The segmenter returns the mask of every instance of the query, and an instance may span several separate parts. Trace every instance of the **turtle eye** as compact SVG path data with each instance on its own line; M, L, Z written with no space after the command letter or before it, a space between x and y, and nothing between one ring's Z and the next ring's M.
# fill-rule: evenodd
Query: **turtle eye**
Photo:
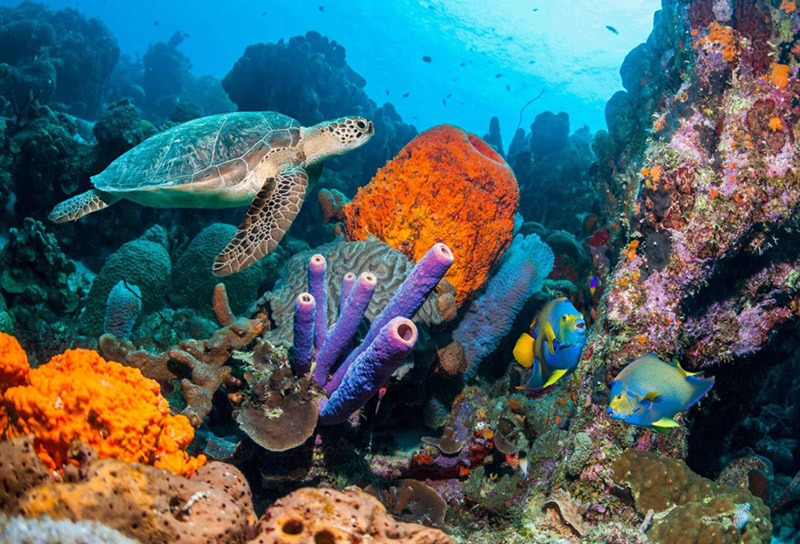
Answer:
M356 124L357 126L360 130L364 130L366 129L366 125L362 120L358 120Z

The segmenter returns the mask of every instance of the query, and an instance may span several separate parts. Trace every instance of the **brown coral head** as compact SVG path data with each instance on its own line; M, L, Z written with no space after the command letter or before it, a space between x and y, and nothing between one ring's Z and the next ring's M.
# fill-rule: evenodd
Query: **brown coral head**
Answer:
M285 451L301 445L312 435L317 423L319 415L319 406L316 398L305 400L295 393L291 392L284 396L274 391L263 405L257 406L247 400L236 413L235 418L241 429L255 442L267 450L276 452Z
M449 378L462 376L467 369L468 363L463 345L459 341L455 341L437 351L437 363L434 370L439 374Z

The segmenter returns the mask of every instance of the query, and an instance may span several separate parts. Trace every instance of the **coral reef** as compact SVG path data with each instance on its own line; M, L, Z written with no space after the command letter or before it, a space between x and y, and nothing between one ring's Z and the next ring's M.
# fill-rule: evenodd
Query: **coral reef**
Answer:
M457 341L464 347L468 376L474 375L477 371L481 361L497 347L501 339L510 332L515 318L527 300L537 291L541 289L543 280L550 274L553 266L553 251L536 236L532 234L525 237L517 235L501 261L499 268L489 281L483 294L470 303L466 313L453 332L453 339Z
M161 227L156 226L137 239L124 244L108 258L92 284L80 324L81 330L87 334L98 336L103 333L103 323L106 312L106 304L109 294L117 283L124 280L129 285L136 285L141 291L142 305L145 312L151 312L162 307L170 285L171 265L170 256L166 247L166 231Z
M450 125L440 125L422 133L401 150L396 157L377 173L368 186L359 190L353 201L344 207L346 233L350 240L364 240L372 236L401 251L409 258L416 261L437 241L447 243L454 251L457 260L445 278L456 288L456 302L461 304L487 281L489 271L511 243L515 215L519 200L519 191L513 173L502 158L479 138Z
M52 481L40 485L26 492L16 504L15 511L26 517L46 516L55 519L90 520L98 521L140 542L167 543L179 541L192 542L245 542L248 524L255 516L243 506L243 501L230 496L217 480L212 484L206 483L204 476L186 478L152 467L110 459L92 461L81 471L85 476L74 482L59 483ZM243 478L235 467L226 464L224 470L242 483Z
M182 307L191 308L210 317L210 308L208 303L218 282L224 283L232 311L237 315L244 313L250 303L257 298L259 285L262 279L262 270L269 268L274 269L273 264L281 261L279 256L274 254L242 272L222 278L215 277L211 271L213 262L222 249L229 243L236 231L236 227L230 224L214 223L200 231L176 260L172 272L169 299Z
M796 318L791 301L797 292L795 220L800 186L795 172L798 166L794 138L796 114L791 97L798 83L791 71L786 79L770 77L772 59L790 39L780 30L792 16L763 2L744 2L734 17L729 10L711 10L711 2L666 2L654 29L656 49L669 48L675 60L692 58L676 87L673 67L658 68L663 86L649 85L646 93L665 108L646 133L639 132L628 137L642 145L644 161L619 170L607 209L616 209L618 228L627 238L609 279L578 373L578 412L570 427L571 438L585 431L596 444L586 464L596 468L591 477L564 483L580 499L596 498L608 484L607 462L629 447L653 449L673 458L686 456L685 421L669 435L654 437L649 431L633 430L607 421L608 383L626 363L645 353L654 352L663 358L678 359L687 370L720 371L733 360L756 362L780 328Z
M94 352L86 350L70 350L51 359L49 363L29 371L27 378L4 373L4 379L13 378L3 384L2 406L6 415L1 435L12 438L34 433L37 454L50 470L61 470L67 461L69 448L73 440L81 440L96 449L101 457L111 457L152 464L180 474L190 474L204 462L204 457L191 458L183 450L193 438L193 431L186 417L170 415L167 402L160 394L158 384L142 376L138 370L124 367L116 362L107 362ZM20 355L12 351L6 355L11 359L19 359ZM3 335L3 343L13 347L13 341Z
M93 117L99 114L112 71L119 56L119 47L105 24L96 18L88 19L73 9L68 8L54 12L41 4L26 2L15 8L3 8L0 12L0 62L8 63L17 73L21 72L31 77L35 74L43 81L50 79L54 88L49 89L40 85L30 87L26 90L43 96L63 105L64 109L72 114ZM16 100L23 101L29 96L27 92L23 94L16 94ZM24 86L17 85L15 91L25 90Z
M513 170L519 184L520 194L519 212L527 220L539 222L552 229L563 229L582 236L584 231L580 216L589 212L599 213L599 199L591 184L590 166L595 158L591 145L592 138L588 128L584 126L570 135L569 115L563 111L557 114L547 111L536 116L528 134L519 127L508 150L506 160Z
M231 375L231 369L228 364L233 352L244 350L261 334L266 324L259 319L233 318L228 304L225 290L223 285L215 290L213 306L217 311L220 324L227 323L215 332L210 338L202 340L185 340L163 352L154 354L144 350L136 350L132 344L118 341L113 335L102 335L99 342L101 350L105 357L138 369L147 377L157 381L167 397L172 398L179 392L185 404L181 412L195 428L200 426L212 408L213 396L223 384L236 385L240 381Z
M279 111L296 119L306 126L348 115L362 115L375 122L375 135L358 154L353 154L326 162L326 169L345 173L352 180L338 189L353 192L417 133L414 127L405 124L390 103L379 108L367 95L363 88L367 82L347 64L344 47L312 30L304 36L296 36L285 42L255 44L248 47L224 79L222 86L241 111Z
M738 488L724 490L714 483L693 473L681 460L663 458L651 452L632 450L626 450L611 466L617 481L629 487L633 494L634 505L639 513L652 518L652 522L647 532L652 542L669 543L678 541L736 543L766 543L771 541L771 527L769 510L761 500L744 489ZM737 524L735 518L740 504L746 504L750 515L744 525Z
M336 242L318 247L312 251L322 255L328 264L327 275L327 305L328 325L332 325L339 304L342 279L349 272L357 276L366 272L373 274L378 282L364 317L371 321L381 312L414 266L403 254L376 240L368 240L361 242ZM275 327L265 334L265 338L275 345L280 345L288 348L293 342L292 317L298 295L306 290L308 260L312 252L305 251L295 254L286 264L279 280L272 291L267 292L256 305L257 310L267 309L271 320L275 323ZM452 302L452 295L444 294L440 296L432 295L424 304L414 319L419 323L439 324L443 321L441 306L447 305L448 297Z
M0 252L0 266L2 273L0 280L0 292L10 307L8 311L9 319L23 332L22 341L35 355L36 359L48 352L51 356L66 345L69 332L64 325L75 319L86 297L89 282L84 275L78 272L75 263L65 256L53 234L47 232L43 224L27 217L20 229L13 228L8 231L8 241Z
M302 488L279 500L266 511L260 522L261 533L253 542L260 544L278 544L292 541L329 542L368 538L377 544L400 542L412 544L448 544L454 542L441 531L413 523L397 522L386 512L386 508L374 497L361 491L353 489L342 492L330 489Z

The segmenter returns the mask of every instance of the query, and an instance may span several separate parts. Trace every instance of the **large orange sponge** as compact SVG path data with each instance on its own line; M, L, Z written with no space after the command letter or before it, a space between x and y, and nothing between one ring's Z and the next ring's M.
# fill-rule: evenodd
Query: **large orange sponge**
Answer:
M7 439L33 433L36 452L50 470L59 470L67 463L70 442L80 440L93 447L100 457L153 465L183 475L189 475L206 461L204 456L191 457L184 451L195 433L185 416L170 416L168 401L161 395L158 383L143 376L139 370L105 360L92 350L75 349L54 357L45 365L29 371L29 383L4 390L0 412L5 411L8 416L0 431ZM5 335L0 335L0 348L10 339ZM0 357L6 359L7 351L0 351ZM0 366L7 367L7 361L2 360Z
M3 403L4 391L10 387L27 384L29 381L29 373L30 369L27 356L17 340L13 337L4 333L0 332L0 432L7 426L7 414Z
M406 254L411 260L418 261L434 243L443 242L451 248L456 260L445 277L457 289L456 300L459 304L483 285L491 268L511 243L515 215L519 201L519 189L513 173L502 157L480 138L451 125L439 125L420 134L401 150L396 157L380 170L366 187L360 189L353 201L344 207L346 232L350 240L365 240L371 235Z

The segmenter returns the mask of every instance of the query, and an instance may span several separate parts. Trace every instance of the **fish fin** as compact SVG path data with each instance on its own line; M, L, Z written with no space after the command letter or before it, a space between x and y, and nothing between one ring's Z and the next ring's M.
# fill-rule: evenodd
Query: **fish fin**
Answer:
M647 393L642 397L641 396L641 400L646 400L652 402L653 402L659 397L658 393L654 391L651 391Z
M696 372L689 372L682 368L678 360L674 360L672 364L686 377L696 376L702 374L702 371Z
M521 390L539 390L543 389L542 382L543 382L542 375L542 366L538 359L534 357L533 362L531 375L525 384L520 386L517 386L516 389Z
M538 329L537 318L535 318L532 322L530 327L531 335L535 341L538 335Z
M685 409L688 409L698 402L703 397L707 394L714 384L716 379L713 376L709 378L704 378L694 375L686 376L686 380L693 389L692 397Z
M652 426L658 430L665 430L671 428L678 427L679 425L675 420L670 418L664 417L653 423Z
M555 369L552 373L542 387L544 388L548 387L553 384L557 381L568 372L564 369Z
M555 346L556 336L551 324L549 323L545 323L544 328L545 339L547 344L548 349L551 355L555 355Z
M524 332L517 341L513 350L513 356L518 363L525 368L529 368L533 365L534 357L533 353L534 347L534 338L530 335Z

